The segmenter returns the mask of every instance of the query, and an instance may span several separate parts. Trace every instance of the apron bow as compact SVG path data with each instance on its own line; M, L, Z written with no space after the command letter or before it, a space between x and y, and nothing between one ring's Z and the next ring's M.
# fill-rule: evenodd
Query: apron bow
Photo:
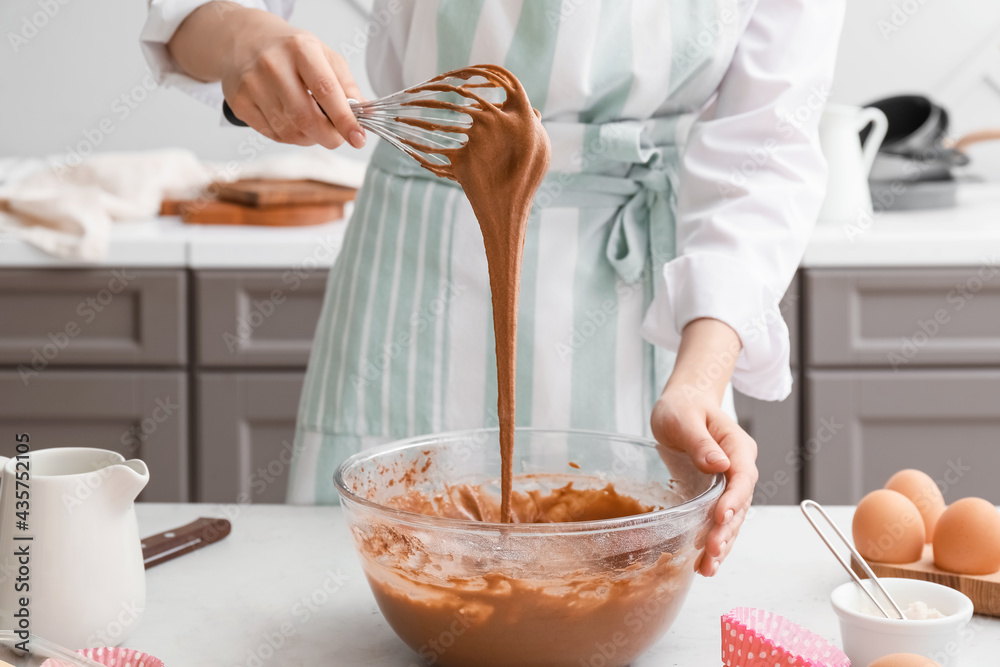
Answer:
M619 121L593 124L547 121L543 123L550 136L553 150L553 165L535 196L534 207L618 208L611 222L605 255L607 260L625 283L634 283L642 278L650 258L652 270L657 271L675 255L674 205L679 158L678 137L687 127L684 120L693 118L690 114L678 114L641 121ZM434 180L458 188L456 183L435 176L418 165L413 159L381 141L372 156L372 164L388 172L401 176Z

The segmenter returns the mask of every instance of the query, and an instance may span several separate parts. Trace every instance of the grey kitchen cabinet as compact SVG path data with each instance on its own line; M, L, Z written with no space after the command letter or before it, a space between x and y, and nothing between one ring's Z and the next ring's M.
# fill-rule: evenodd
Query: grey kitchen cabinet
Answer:
M82 445L112 449L147 461L152 481L141 499L161 501L282 502L285 495L299 395L328 276L326 271L156 269L0 269L0 421L11 433L28 431L36 447ZM740 424L758 441L760 478L755 503L789 503L808 495L825 502L854 502L902 466L920 467L942 482L948 498L978 494L1000 503L1000 489L986 477L1000 463L1000 272L987 267L960 269L803 269L790 286L780 308L791 335L792 396L777 404L735 395ZM12 452L13 440L0 446L0 455Z
M799 314L801 299L801 279L797 274L779 305L790 334L790 361L794 382L791 395L783 401L777 402L756 400L734 391L735 408L740 426L754 438L758 445L757 465L760 476L754 499L755 504L785 504L798 502L800 491L800 473L801 463L798 457L801 407L799 396L800 379L799 366Z
M11 456L14 452L14 433L28 432L32 447L36 449L55 447L90 447L117 451L127 458L142 458L150 469L150 481L139 499L148 501L173 502L188 500L188 397L186 373L177 371L73 370L48 369L26 382L16 369L0 370L0 431L8 435L0 445L0 455Z
M201 372L197 380L198 427L197 482L197 500L201 502L283 503L292 457L295 426L299 397L304 379L304 372Z
M882 487L887 479L900 468L920 468L935 479L949 502L965 496L979 496L1000 504L1000 488L995 481L1000 462L1000 369L868 370L809 370L806 389L806 432L812 435L803 452L807 465L805 493L820 502L832 504L853 504L869 491Z
M328 274L327 270L290 271L200 271L195 274L198 364L211 367L304 367L307 362L320 312Z
M798 502L800 494L800 476L801 462L799 458L800 404L798 390L800 373L794 372L795 383L792 394L782 402L761 401L749 398L737 392L734 396L739 425L758 443L757 467L759 472L759 479L754 495L754 505L790 504Z
M180 270L90 269L27 270L0 270L0 365L16 365L23 374L36 375L50 367L65 366L128 365L172 366L186 363L187 337L186 272Z
M902 369L937 366L977 366L985 364L1000 365L1000 268L985 266L950 269L850 269L810 270L806 272L806 356L810 366L875 366Z

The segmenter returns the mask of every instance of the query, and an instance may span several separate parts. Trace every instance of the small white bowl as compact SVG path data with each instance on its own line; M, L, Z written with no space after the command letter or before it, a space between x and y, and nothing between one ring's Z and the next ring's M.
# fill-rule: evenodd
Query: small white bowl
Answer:
M831 603L839 619L844 651L855 666L865 667L880 657L895 653L911 653L925 656L949 667L958 665L959 653L962 646L961 630L971 619L974 610L972 601L961 592L945 586L922 580L899 578L881 578L884 587L904 611L912 603L921 601L941 612L944 618L920 620L887 619L881 615L864 592L852 581L839 586L831 593ZM869 579L863 583L891 613L890 605ZM872 609L878 616L867 615L863 609Z

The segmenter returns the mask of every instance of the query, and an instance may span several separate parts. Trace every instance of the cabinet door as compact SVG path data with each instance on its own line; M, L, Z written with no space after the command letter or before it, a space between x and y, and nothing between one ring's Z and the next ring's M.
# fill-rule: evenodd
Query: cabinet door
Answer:
M771 402L752 399L738 393L734 395L739 425L754 438L758 445L757 466L760 474L754 497L754 505L794 504L800 501L799 481L801 465L798 456L800 389L798 373L795 373L795 384L791 395L782 402Z
M807 357L810 366L876 366L902 370L933 366L942 367L967 365L1000 364L1000 267L984 266L959 269L894 269L808 270L805 275L808 300L806 309Z
M200 373L198 380L198 397L199 413L197 461L198 465L197 500L201 502L284 503L291 458L299 398L305 373L232 373Z
M874 371L810 371L807 382L806 496L828 504L854 504L866 493L882 486L893 473L904 468L919 468L937 481L948 502L967 496L979 496L1000 504L1000 487L995 478L1000 465L1000 370L942 370Z
M23 376L34 377L53 367L72 365L139 365L178 366L186 363L187 328L186 307L186 273L181 270L32 269L28 270L0 270L0 364L17 365Z
M306 366L322 304L328 270L314 270L310 272L278 271L200 271L196 273L198 361L201 365L221 367L244 366Z
M28 432L33 449L71 446L100 448L118 452L127 458L141 458L150 469L150 481L139 499L158 502L184 502L188 500L188 407L187 376L184 372L53 370L46 371L25 385L16 370L0 371L0 433L8 434L0 443L0 455L11 456L14 450L13 433Z

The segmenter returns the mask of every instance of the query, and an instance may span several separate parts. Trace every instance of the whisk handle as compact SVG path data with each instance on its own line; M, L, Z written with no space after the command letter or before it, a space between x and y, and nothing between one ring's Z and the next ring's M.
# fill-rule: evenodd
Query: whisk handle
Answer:
M237 117L229 105L227 101L224 101L222 110L225 118L230 124L241 127L248 127L248 124Z

